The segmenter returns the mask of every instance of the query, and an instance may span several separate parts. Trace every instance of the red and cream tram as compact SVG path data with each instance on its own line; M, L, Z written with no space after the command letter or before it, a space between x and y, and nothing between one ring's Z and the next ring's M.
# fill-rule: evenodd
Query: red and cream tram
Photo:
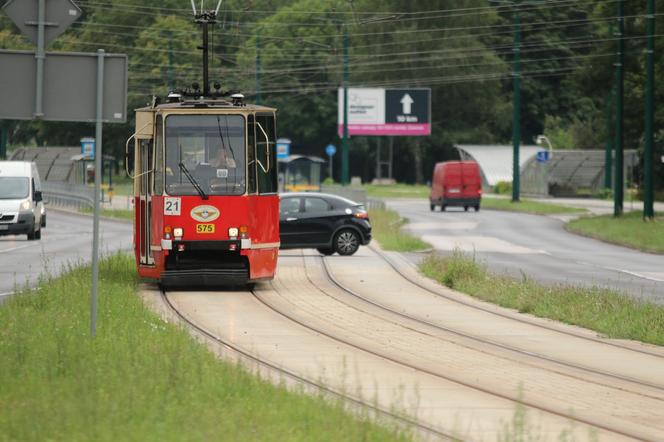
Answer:
M187 99L178 94L171 94L168 102L136 110L136 132L134 136L134 151L135 255L140 276L156 279L165 286L239 285L274 277L279 245L279 202L277 184L275 109L261 106L244 105L242 95L233 95L232 101L203 97Z

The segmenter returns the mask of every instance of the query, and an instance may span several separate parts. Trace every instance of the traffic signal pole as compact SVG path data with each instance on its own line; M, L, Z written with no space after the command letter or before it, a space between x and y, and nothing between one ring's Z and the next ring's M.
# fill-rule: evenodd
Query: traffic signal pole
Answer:
M521 66L520 62L521 40L521 23L518 6L514 7L514 41L513 88L513 121L512 130L513 152L513 173L512 202L518 202L520 198L520 172L519 157L521 132L520 128L521 110Z
M348 94L349 72L349 59L348 55L349 45L349 39L347 27L344 23L343 28L343 122L342 153L342 168L341 179L342 185L349 185L349 146L348 123Z
M645 133L644 166L644 210L643 215L644 219L650 219L654 218L653 160L654 130L654 57L655 43L654 39L655 29L655 0L648 0L647 29L648 40L647 41L647 54L646 69L647 73L646 96Z

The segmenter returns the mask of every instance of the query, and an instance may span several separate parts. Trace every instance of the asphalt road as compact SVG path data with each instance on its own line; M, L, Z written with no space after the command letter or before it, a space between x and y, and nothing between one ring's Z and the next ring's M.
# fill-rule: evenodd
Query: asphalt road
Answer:
M409 230L431 244L438 252L449 253L456 249L472 254L488 265L491 270L520 277L524 274L541 282L553 284L560 283L580 285L609 287L637 297L664 304L664 256L638 252L630 249L579 236L565 231L561 220L550 217L484 210L477 213L460 209L450 209L446 212L431 212L427 200L393 200L386 201L388 206L410 220ZM410 259L416 261L422 255L411 254Z
M38 241L27 241L26 236L0 236L0 302L14 291L16 287L26 284L34 284L42 273L58 274L69 263L91 262L92 238L92 217L53 210L49 210L47 216L47 226L42 233L42 239ZM132 225L127 222L108 220L102 220L100 224L101 228L101 238L100 249L102 253L111 253L118 250L130 250L132 246Z

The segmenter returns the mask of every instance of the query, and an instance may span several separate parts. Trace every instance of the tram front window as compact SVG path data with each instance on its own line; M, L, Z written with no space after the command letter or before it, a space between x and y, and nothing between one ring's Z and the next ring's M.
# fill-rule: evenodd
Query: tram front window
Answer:
M207 195L240 195L245 193L246 178L245 173L246 144L245 137L245 118L238 115L171 115L166 118L165 126L166 136L166 155L165 159L166 191L169 195L198 195L197 191L180 167L180 162L186 167L197 183Z

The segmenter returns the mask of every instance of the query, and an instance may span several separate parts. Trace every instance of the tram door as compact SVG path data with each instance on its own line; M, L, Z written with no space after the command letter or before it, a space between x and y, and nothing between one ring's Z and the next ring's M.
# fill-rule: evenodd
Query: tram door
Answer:
M151 246L151 201L154 179L154 152L152 140L146 139L139 139L138 144L139 168L136 177L138 181L139 193L139 238L140 264L145 265L153 265L154 261Z

